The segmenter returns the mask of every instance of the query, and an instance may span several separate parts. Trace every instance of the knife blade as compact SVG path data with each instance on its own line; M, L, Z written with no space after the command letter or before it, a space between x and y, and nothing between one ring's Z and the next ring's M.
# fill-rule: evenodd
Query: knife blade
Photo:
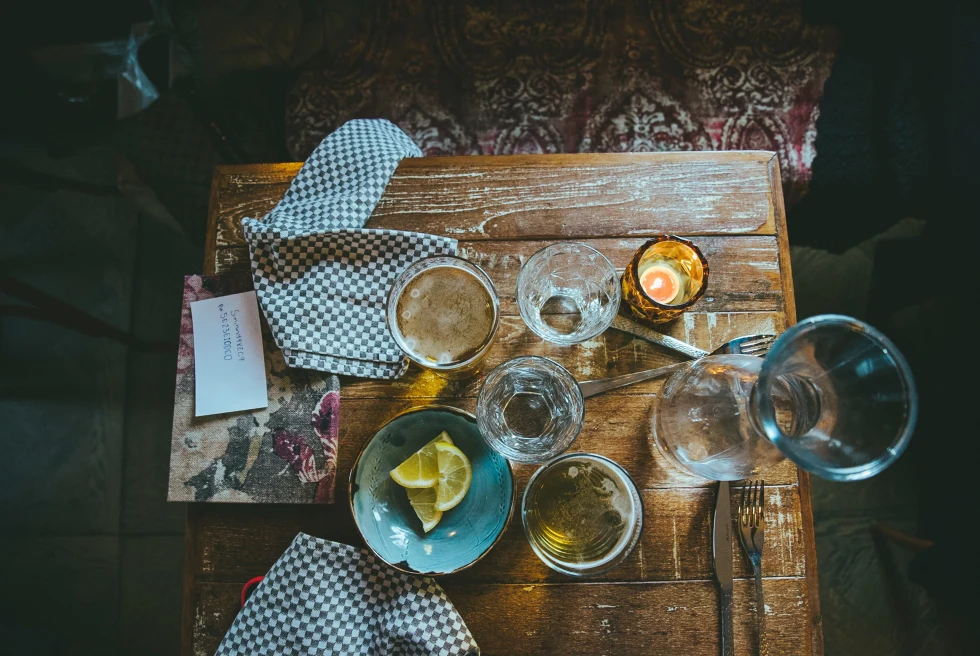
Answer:
M728 481L720 481L713 518L712 544L715 572L719 587L719 607L721 618L721 653L725 656L734 655L732 611L733 568L732 525L729 486Z

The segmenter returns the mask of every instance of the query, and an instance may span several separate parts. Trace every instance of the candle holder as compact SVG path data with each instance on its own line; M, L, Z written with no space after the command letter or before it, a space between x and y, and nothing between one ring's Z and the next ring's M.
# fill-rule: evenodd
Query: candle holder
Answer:
M701 251L690 241L671 235L661 235L648 240L636 252L625 270L621 282L623 297L634 316L656 323L662 323L675 318L696 303L704 293L707 286L709 266Z

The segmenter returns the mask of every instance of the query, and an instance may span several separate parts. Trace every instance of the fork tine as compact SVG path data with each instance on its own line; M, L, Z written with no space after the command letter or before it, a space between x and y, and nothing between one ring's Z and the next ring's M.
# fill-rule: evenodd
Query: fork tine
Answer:
M746 505L746 520L745 525L750 527L751 503L751 481L747 480L743 489L743 494L745 497L747 502Z
M775 336L764 336L759 338L740 344L739 349L742 354L751 355L768 352L769 349L775 340Z
M760 487L759 492L759 523L761 527L764 521L764 491L765 489L764 484L764 480L760 480L759 483Z
M741 492L740 500L738 508L738 522L740 526L745 525L745 513L746 509L745 500L745 488L743 485Z
M754 529L757 526L756 522L757 500L757 481L753 481L752 480L750 490L751 518L751 525Z
M775 338L775 336L766 334L758 335L746 339L740 343L740 346L745 346L749 347L772 342Z

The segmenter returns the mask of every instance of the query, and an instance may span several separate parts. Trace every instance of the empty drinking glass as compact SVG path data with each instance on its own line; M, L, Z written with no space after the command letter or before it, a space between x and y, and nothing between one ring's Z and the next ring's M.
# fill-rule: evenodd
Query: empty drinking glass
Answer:
M837 315L825 315L806 319L788 330L775 342L764 359L740 355L707 356L672 375L665 383L654 410L653 439L663 452L682 469L701 477L718 480L737 480L755 476L761 468L787 457L802 469L834 481L860 480L876 475L895 461L908 445L916 421L918 400L910 369L898 349L877 330L855 319Z
M522 266L517 283L517 299L521 316L530 329L545 340L565 345L578 343L599 335L610 326L618 311L621 293L618 277L612 264L596 249L582 243L557 243L538 251Z
M565 451L573 442L581 430L584 420L584 400L577 382L567 370L552 360L536 356L514 358L500 365L488 374L478 396L476 416L480 432L490 446L510 460L527 463L543 462Z

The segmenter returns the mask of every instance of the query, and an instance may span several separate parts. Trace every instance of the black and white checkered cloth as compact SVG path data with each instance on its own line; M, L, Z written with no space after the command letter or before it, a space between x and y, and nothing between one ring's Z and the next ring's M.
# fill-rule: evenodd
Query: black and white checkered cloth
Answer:
M372 656L479 655L479 648L462 619L439 585L431 579L400 573L379 561L365 550L316 538L300 533L257 587L225 636L215 656L266 654L290 656L368 655Z
M386 329L384 306L388 290L395 277L410 264L428 255L456 254L457 240L420 233L362 229L402 158L423 156L421 151L398 127L386 120L352 120L325 138L302 167L281 202L262 219L246 218L241 221L249 247L254 282L258 297L275 340L290 366L363 377L396 378L404 373L408 362Z

